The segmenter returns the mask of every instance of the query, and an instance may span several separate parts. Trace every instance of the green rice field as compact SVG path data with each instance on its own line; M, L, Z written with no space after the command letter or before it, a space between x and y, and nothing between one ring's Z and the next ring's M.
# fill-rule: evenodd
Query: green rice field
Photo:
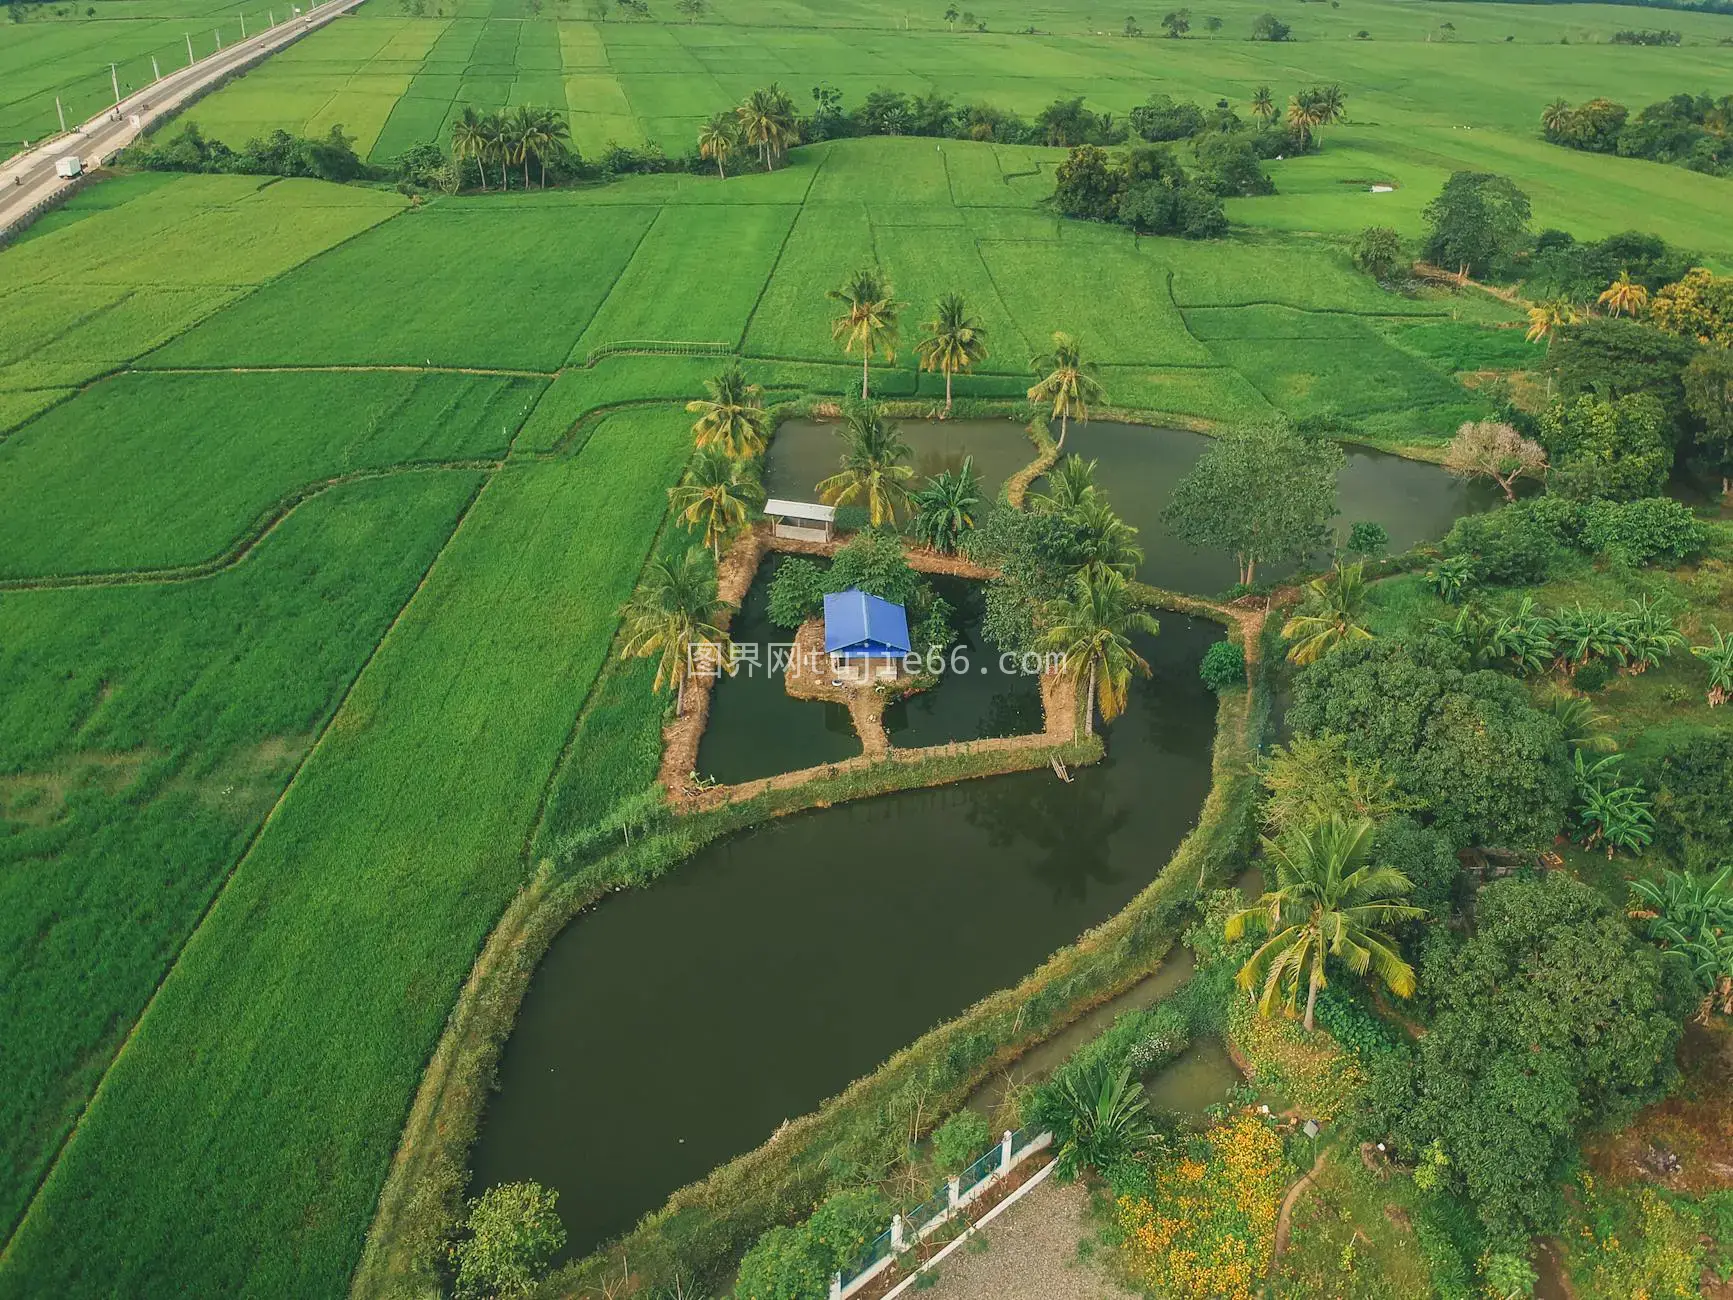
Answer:
M1533 124L1547 99L1733 90L1733 17L1643 10L1686 40L1669 50L1606 45L1632 8L1347 0L1297 9L1291 46L1243 39L1263 3L1221 0L1219 38L1125 40L1116 17L1064 0L990 13L987 33L949 32L939 5L896 14L862 0L717 0L702 21L592 19L580 0L375 0L198 102L185 117L233 145L277 126L307 134L341 124L375 161L445 136L463 106L558 105L586 153L614 141L688 152L697 123L759 85L939 91L1032 114L1059 95L1121 114L1156 90L1206 103L1339 79L1351 114L1314 155L1270 164L1277 195L1228 201L1229 236L1200 244L1060 220L1045 204L1060 150L882 137L801 147L772 175L661 174L569 189L408 200L386 187L248 177L130 175L92 185L0 254L0 988L0 1297L173 1294L332 1297L344 1294L419 1078L474 956L548 835L589 825L653 778L661 714L642 665L602 672L691 447L686 402L721 364L713 357L604 353L642 340L717 346L777 399L847 393L860 371L831 341L827 287L876 262L907 304L896 361L873 366L879 396L937 405L943 380L916 370L912 342L940 294L959 291L988 331L989 358L956 384L959 398L1018 399L1053 330L1080 334L1115 408L1201 427L1276 414L1348 416L1378 445L1427 451L1485 408L1461 376L1535 365L1517 310L1480 293L1389 293L1351 265L1347 237L1375 221L1418 235L1423 206L1459 166L1507 172L1533 197L1536 222L1592 237L1636 227L1733 264L1733 181L1542 144ZM256 11L194 0L100 0L0 25L0 143L51 131L54 96L99 111L114 59L122 80Z

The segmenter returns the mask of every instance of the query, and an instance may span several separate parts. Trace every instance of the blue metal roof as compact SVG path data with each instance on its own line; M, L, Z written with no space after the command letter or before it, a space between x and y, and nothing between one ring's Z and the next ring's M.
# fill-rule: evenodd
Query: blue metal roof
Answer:
M858 657L898 657L908 654L911 647L906 612L902 606L851 588L843 592L827 594L824 599L825 649L827 653Z

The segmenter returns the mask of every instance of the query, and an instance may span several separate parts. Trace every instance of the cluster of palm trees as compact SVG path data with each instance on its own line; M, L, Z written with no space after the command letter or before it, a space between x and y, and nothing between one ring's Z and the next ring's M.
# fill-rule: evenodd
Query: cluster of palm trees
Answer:
M489 189L489 165L498 165L500 190L507 189L507 167L522 165L524 189L530 186L530 164L532 157L539 165L541 187L545 187L549 162L559 162L570 154L570 124L563 110L521 106L508 110L482 114L467 106L452 127L452 154L459 162L474 161L482 190Z
M728 608L718 595L718 570L723 542L732 531L744 526L765 500L759 462L767 446L769 426L760 386L749 383L736 362L706 381L707 397L687 403L693 415L694 454L683 481L669 490L670 509L699 542L678 555L659 555L650 565L633 598L620 610L625 626L622 657L657 657L658 665L654 690L673 689L676 714L683 714L685 691L691 673L701 667L722 666L729 642L720 624Z
M861 401L870 400L870 366L875 357L893 365L899 338L900 313L907 304L897 301L890 279L874 266L856 270L826 296L842 306L832 323L832 335L847 356L859 351L861 358ZM1051 417L1061 425L1057 446L1062 448L1071 419L1087 422L1090 404L1104 399L1096 365L1085 357L1081 343L1073 336L1061 331L1053 335L1051 351L1032 358L1031 367L1041 379L1027 391L1029 402L1049 408ZM988 356L988 330L970 313L961 294L947 293L938 300L933 317L921 324L922 336L915 347L921 370L944 375L946 398L942 418L954 408L954 376L968 373Z
M1581 323L1592 311L1592 307L1563 298L1550 298L1532 305L1528 310L1529 327L1526 336L1529 342L1547 341L1549 354L1552 341L1560 328ZM1650 295L1645 285L1633 279L1626 268L1596 299L1595 304L1614 317L1627 316L1640 317L1647 311Z
M699 129L698 144L700 155L716 164L719 176L725 179L727 160L747 147L754 149L766 171L773 171L799 137L799 118L792 99L776 82L767 87L752 91L736 109L715 114Z
M1292 134L1300 140L1303 148L1309 148L1320 128L1346 121L1345 96L1339 84L1333 84L1300 90L1290 97L1283 119ZM1253 113L1267 126L1277 117L1278 109L1269 85L1257 87L1251 102Z

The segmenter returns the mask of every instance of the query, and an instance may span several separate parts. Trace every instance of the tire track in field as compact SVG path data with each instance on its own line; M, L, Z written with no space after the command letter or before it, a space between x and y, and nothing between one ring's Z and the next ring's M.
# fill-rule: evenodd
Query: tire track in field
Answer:
M100 1095L117 1062L121 1059L193 940L197 937L237 872L286 801L310 758L320 749L358 683L404 615L419 596L439 562L494 476L492 472L482 475L416 583L340 693L323 725L294 768L280 793L219 882L145 1002L62 1137L4 1240L0 1240L0 1261L4 1259L86 1117Z

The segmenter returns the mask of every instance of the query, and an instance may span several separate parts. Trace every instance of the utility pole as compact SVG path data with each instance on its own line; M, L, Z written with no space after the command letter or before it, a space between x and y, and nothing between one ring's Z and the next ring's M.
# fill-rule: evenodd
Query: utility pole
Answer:
M59 96L56 96L56 107L60 125L60 129L63 134L67 131L62 104Z
M240 16L240 26L242 39L245 40L247 35L245 25L244 12Z
M152 58L153 72L153 82L160 81L161 75L156 58L153 54Z
M275 24L274 15L274 11L268 11L268 19L270 28L274 28Z
M220 52L222 48L220 34L220 29L214 30L213 34L215 41L216 50Z
M111 84L112 82L115 98L115 104L118 106L121 100L121 96L117 76L116 65L111 62Z
M189 67L196 63L196 57L194 54L192 44L190 38L190 34L186 34L185 37L189 61Z

